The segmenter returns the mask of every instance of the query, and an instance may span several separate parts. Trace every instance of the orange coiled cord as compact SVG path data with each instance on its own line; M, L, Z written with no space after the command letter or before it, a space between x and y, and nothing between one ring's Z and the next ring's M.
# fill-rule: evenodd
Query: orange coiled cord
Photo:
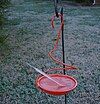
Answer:
M59 40L61 39L61 34L64 23L63 17L59 12L59 15L58 13L59 17L62 21L60 27L57 32L57 37L56 41L54 45L54 47L48 54L51 59L57 63L63 66L65 66L65 68L53 68L49 69L49 71L52 70L67 70L78 69L74 66L68 65L64 63L59 59L55 58L53 55L54 53L57 49ZM52 29L53 27L54 29L54 20L56 16L57 15L54 15L51 20Z

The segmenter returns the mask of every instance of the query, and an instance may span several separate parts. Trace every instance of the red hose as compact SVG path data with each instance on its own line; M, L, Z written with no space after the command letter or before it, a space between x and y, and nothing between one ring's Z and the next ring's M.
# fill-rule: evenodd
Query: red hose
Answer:
M58 30L57 31L57 37L56 41L54 45L54 47L48 54L51 59L57 63L63 66L64 64L65 68L53 68L48 70L67 70L78 69L74 66L65 64L66 63L62 63L64 62L59 59L55 58L53 54L55 54L53 53L57 50L59 39L60 41L61 37L62 28L64 24L63 16L59 13L59 15L58 13L60 20L62 17L62 21ZM52 15L51 23L53 29L54 27L54 20L56 16L55 14L53 17Z

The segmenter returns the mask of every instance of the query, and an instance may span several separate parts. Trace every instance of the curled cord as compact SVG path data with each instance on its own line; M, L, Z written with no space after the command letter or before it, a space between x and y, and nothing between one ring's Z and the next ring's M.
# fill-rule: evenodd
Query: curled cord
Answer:
M64 64L65 68L52 68L46 71L49 72L47 71L58 70L69 70L78 69L76 67L71 65L66 65L68 64L64 63L59 59L54 57L54 52L57 50L59 41L61 38L61 36L62 28L64 24L63 15L59 14L61 13L58 14L60 19L62 18L62 21L60 26L57 32L57 37L56 41L54 45L54 47L48 54L51 59L57 63L63 66ZM53 29L54 27L54 20L56 17L56 15L52 16L51 23Z

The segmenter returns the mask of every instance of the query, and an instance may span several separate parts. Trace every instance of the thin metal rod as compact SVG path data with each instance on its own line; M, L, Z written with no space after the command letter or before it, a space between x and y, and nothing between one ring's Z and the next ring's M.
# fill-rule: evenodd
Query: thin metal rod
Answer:
M65 63L65 52L64 39L64 24L62 27L62 47L63 59L63 63ZM61 23L63 20L63 6L61 9L62 18L61 19ZM67 104L67 98L65 94L65 104ZM66 74L65 70L63 70L64 76ZM65 65L63 65L63 68L65 68Z
M63 58L63 63L65 63L65 52L64 39L64 24L62 27L62 46ZM62 7L61 14L62 14L61 23L63 20L63 9ZM65 65L63 65L63 68L65 68ZM64 69L64 74L66 74L65 71Z

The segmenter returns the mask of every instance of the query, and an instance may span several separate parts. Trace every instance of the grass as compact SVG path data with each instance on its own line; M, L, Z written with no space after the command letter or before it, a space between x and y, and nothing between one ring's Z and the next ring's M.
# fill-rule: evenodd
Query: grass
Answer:
M4 0L0 1L0 27L1 29L3 24L4 26L6 19L5 13L6 15L6 10L11 3L10 4L10 0Z
M45 1L39 0L40 1L27 0L23 1L25 2L16 3L11 7L8 10L7 16L8 20L2 30L0 30L0 44L3 43L0 47L0 56L1 54L0 61L0 89L1 103L5 104L6 102L9 104L45 104L43 103L50 104L64 104L64 96L57 97L49 95L46 95L37 90L35 86L35 80L37 76L36 72L25 65L24 61L30 62L32 61L36 67L46 70L52 67L59 67L49 59L47 54L53 45L52 40L54 41L56 34L51 33L51 29L50 22L51 17L54 13L54 9L52 1ZM65 28L64 32L65 36L65 53L68 58L75 66L79 67L80 70L74 71L66 71L66 73L70 75L75 77L78 81L78 85L75 90L68 94L67 98L68 104L98 104L99 102L99 76L99 43L100 45L99 39L100 31L99 27L100 27L99 17L100 7L82 7L70 6L66 5L64 8L64 12ZM10 33L9 37L5 37L9 35Z
M0 36L0 44L3 44L7 38L7 36Z

